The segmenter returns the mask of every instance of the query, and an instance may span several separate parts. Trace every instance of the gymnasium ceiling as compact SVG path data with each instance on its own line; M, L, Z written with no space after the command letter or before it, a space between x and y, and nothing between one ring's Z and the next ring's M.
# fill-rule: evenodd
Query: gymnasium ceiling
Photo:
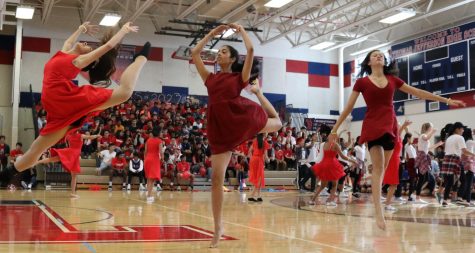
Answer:
M243 26L259 29L254 33L263 46L277 40L286 40L292 47L309 46L325 41L337 42L330 50L343 46L349 46L350 52L373 45L384 43L392 43L465 21L475 21L475 0L295 0L280 8L270 8L263 6L270 0L194 0L70 0L0 0L0 26L14 25L15 19L11 14L19 3L36 7L35 19L47 26L54 22L54 17L66 13L74 13L81 21L90 20L99 21L105 13L120 13L124 20L132 20L153 27L156 32L180 34L180 30L195 30L199 28L195 25L170 22L172 19L195 23L207 22L240 22ZM391 25L380 23L379 20L397 13L402 9L412 9L416 11L416 16L404 21Z

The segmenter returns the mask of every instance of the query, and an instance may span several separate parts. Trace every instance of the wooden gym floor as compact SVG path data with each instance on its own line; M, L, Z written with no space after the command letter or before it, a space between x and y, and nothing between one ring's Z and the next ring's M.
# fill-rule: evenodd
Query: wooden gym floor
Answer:
M215 252L231 253L238 252L294 252L475 252L475 208L450 207L442 209L434 204L424 205L395 205L399 211L388 214L388 231L377 230L372 218L372 207L367 194L358 200L352 199L341 199L346 203L333 207L305 205L311 195L294 192L268 192L263 195L264 203L246 203L247 193L232 192L226 193L224 206L225 236L218 249L207 249L213 228L209 192L159 192L155 202L151 204L146 203L144 194L137 191L128 192L116 191L79 191L80 199L70 199L68 191L53 191L35 190L31 192L1 190L0 195L0 252L87 252L91 253L126 252Z

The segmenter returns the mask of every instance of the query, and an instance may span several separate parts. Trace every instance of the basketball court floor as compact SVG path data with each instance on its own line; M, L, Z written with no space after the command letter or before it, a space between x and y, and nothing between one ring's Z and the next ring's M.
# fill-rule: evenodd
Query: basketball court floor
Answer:
M80 199L70 199L68 191L1 191L0 192L0 252L188 252L193 251L204 252L371 252L472 252L475 248L475 208L450 207L442 209L434 204L422 205L396 205L398 212L386 213L388 224L387 232L377 229L372 218L373 210L368 194L359 199L342 199L343 203L334 208L322 205L308 206L309 194L300 194L295 191L265 193L263 203L247 203L246 193L233 192L225 193L224 214L225 234L218 249L208 249L213 227L209 192L159 192L154 204L146 204L145 195L135 191L130 192L80 191Z

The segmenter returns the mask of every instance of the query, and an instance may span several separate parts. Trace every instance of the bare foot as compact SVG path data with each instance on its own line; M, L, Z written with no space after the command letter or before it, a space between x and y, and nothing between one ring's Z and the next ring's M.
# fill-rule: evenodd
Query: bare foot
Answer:
M384 217L380 217L382 218L376 218L376 223L378 227L379 228L384 231L386 230L386 223Z
M223 226L222 225L216 230L219 232L215 232L214 235L214 236L209 247L210 248L217 248L222 235L224 234Z

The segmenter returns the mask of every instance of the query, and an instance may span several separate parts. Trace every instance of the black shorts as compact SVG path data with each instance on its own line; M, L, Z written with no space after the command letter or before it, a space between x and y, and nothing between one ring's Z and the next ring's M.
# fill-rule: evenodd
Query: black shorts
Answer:
M368 142L368 150L369 150L374 146L379 146L383 147L383 149L387 151L389 150L393 150L395 146L394 138L388 133L385 133L384 135L375 140L371 141Z

